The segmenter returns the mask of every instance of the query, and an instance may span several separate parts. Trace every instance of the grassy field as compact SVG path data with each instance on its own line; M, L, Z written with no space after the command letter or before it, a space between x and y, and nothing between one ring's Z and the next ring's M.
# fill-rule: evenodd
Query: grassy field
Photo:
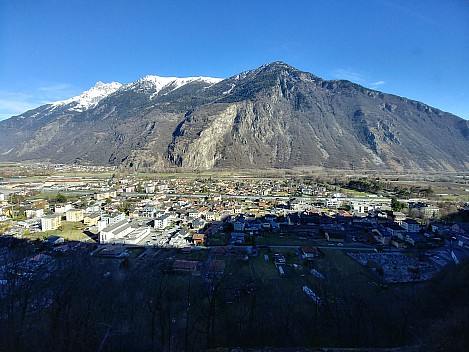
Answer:
M341 187L340 192L349 194L354 197L373 197L377 195L359 191L346 188L342 188Z
M180 249L177 253L177 258L180 259L190 260L201 261L205 261L208 257L210 253L210 249L202 249L198 250L193 250L189 253L183 253Z
M261 282L265 282L269 280L278 278L279 274L274 264L273 257L273 252L269 252L265 250L260 250L258 257L251 257L250 260L252 264L254 273L257 279ZM269 257L267 261L264 259L264 255L268 255Z
M220 232L219 230L219 232L209 237L206 244L209 245L213 246L226 245L228 242L228 235L224 232Z
M45 199L50 201L51 200L56 200L58 192L68 198L66 199L73 198L77 198L77 194L64 192L65 191L58 191L56 192L45 192L39 193L35 195L28 197L28 198L32 200L37 199ZM89 193L92 194L92 192Z
M324 248L320 250L325 254L324 258L318 259L315 263L315 268L325 276L332 275L334 279L341 280L347 280L347 282L353 283L354 288L360 292L361 289L368 287L370 281L376 281L377 277L372 274L369 270L347 255L347 251Z
M54 176L71 177L89 178L100 179L110 179L114 173L112 172L98 172L94 173L86 172L54 172Z
M270 234L266 233L261 236L256 236L256 245L279 246L297 246L308 245L312 240L306 239L302 239L298 236L284 236L276 234Z
M52 231L25 233L24 238L33 240L46 238L52 235L62 236L66 241L76 241L87 240L95 242L95 240L90 238L91 237L83 232L85 226L83 223L62 221L62 224L60 229Z

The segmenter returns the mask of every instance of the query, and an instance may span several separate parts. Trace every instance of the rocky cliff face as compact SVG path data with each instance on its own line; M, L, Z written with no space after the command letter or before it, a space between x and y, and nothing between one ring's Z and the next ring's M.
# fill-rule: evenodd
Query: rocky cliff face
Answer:
M281 63L276 63L228 80L232 87L228 93L214 104L203 105L187 115L174 136L169 152L170 158L179 165L191 168L275 167L314 166L373 169L380 168L407 169L448 170L467 169L469 145L466 130L469 122L417 102L367 89L347 81L326 81Z
M278 62L219 81L207 79L168 81L145 78L119 88L85 111L78 111L58 107L44 106L0 123L0 129L8 132L8 137L0 141L0 160L43 160L117 165L152 170L173 167L193 169L230 168L255 168L313 166L341 168L451 171L469 169L469 122L418 102L368 89L347 81L328 81Z

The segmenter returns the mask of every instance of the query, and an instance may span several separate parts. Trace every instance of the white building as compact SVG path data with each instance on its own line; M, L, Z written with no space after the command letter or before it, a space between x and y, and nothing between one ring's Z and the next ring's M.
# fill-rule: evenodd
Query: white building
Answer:
M81 209L70 209L66 211L66 221L73 222L79 222L84 220L84 211Z
M296 200L292 201L291 206L292 210L296 211L297 212L301 212L310 210L314 207L313 206L309 201L305 201L304 199L294 199Z
M116 213L118 214L110 215L103 215L99 221L97 223L98 231L100 231L108 226L119 222L125 219L125 214L123 213Z
M150 227L134 227L131 223L126 220L123 220L119 222L109 226L99 232L99 240L100 244L112 243L129 244L136 244L140 242L143 238L150 234Z
M57 230L61 225L61 215L59 214L52 214L54 215L49 215L42 218L41 219L41 230L44 231L50 231Z
M424 217L429 219L434 218L439 216L440 209L438 207L430 205L428 205L426 206L421 208L421 211Z
M401 225L406 231L411 232L417 232L420 230L420 226L418 222L416 220L412 219L407 219L402 221Z
M116 242L122 243L125 244L136 244L142 240L145 237L150 234L150 228L148 227L140 227L138 228L133 229L133 231L128 234L124 237L117 240Z
M97 225L97 224L100 219L100 214L98 213L89 213L91 214L86 214L83 219L83 223L87 226L92 226Z
M100 204L95 204L88 206L85 211L87 213L92 213L99 212L101 209Z
M195 209L190 209L189 211L188 209L187 215L190 217L195 219L200 217L201 216L201 212L200 214L199 210Z
M205 219L208 221L216 221L220 220L220 214L217 212L207 211L205 214Z
M44 209L40 208L36 209L27 209L25 210L25 214L26 218L31 219L29 218L40 217L44 216Z
M108 226L103 229L99 232L99 243L103 244L107 243L111 243L120 238L124 237L133 231L131 225L128 221L124 219L124 220L118 222L114 224Z
M54 212L58 214L63 214L67 212L68 210L72 209L72 205L70 204L66 204L64 205L56 205L54 209Z
M324 202L324 206L327 208L337 208L341 206L343 201L337 198L326 198Z
M366 213L371 210L374 210L374 208L369 202L363 201L351 201L350 204L350 210L354 213Z
M117 194L117 192L115 191L109 191L105 192L95 193L94 196L95 200L104 200L108 198L116 198Z
M163 229L169 226L170 220L170 219L169 215L164 215L159 217L154 220L154 228Z

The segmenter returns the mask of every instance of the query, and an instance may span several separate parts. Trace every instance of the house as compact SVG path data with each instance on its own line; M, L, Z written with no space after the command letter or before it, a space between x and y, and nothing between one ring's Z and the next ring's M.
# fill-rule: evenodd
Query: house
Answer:
M159 212L159 209L154 206L150 206L148 205L143 207L141 214L142 217L151 218L156 218Z
M341 206L343 202L342 201L341 199L335 198L328 198L324 200L324 207L329 208L337 208Z
M469 260L469 251L461 249L462 248L454 248L451 252L451 256L455 264L459 264L468 260Z
M92 213L84 216L83 221L83 223L87 226L93 226L97 224L100 218L100 214L98 213Z
M243 207L239 205L235 205L233 209L233 213L235 214L239 214L243 213L244 208Z
M401 225L402 221L403 221L406 219L406 215L404 213L400 212L393 211L389 211L387 215L388 221L397 223L397 224Z
M457 245L460 247L464 247L469 249L469 235L459 235L457 238Z
M123 213L116 213L118 214L106 215L101 216L101 221L100 219L97 223L98 231L100 231L106 227L110 225L112 225L119 222L123 220L125 220L125 214Z
M85 213L92 213L99 212L101 209L100 204L94 204L89 206L85 209Z
M304 199L299 198L293 200L290 205L292 210L299 212L308 211L306 210L310 210L314 207L310 203L305 201Z
M374 206L368 202L364 201L350 201L350 210L354 213L359 213L361 214L366 213L371 210L374 210Z
M205 234L201 234L197 233L198 234L193 234L192 239L194 243L194 244L199 245L203 245L205 241Z
M348 212L342 209L339 209L336 215L339 217L351 217L352 215Z
M61 225L61 215L59 214L51 214L53 215L48 215L41 218L41 230L44 231L50 231L57 230Z
M385 229L383 228L379 228L381 229L372 229L371 233L376 241L384 245L388 245L390 244L392 235Z
M131 225L132 230L131 232L122 237L120 237L114 241L115 243L130 244L138 244L145 237L149 235L150 233L150 227L146 226L139 227L136 223Z
M245 224L245 231L259 231L262 227L262 222L259 220L247 220Z
M413 232L407 232L409 233L405 233L404 240L408 243L412 245L417 247L419 246L423 246L427 243L426 239L422 234Z
M72 209L72 205L70 204L65 204L63 205L56 205L54 209L54 212L58 214L63 214L67 212L65 211Z
M244 231L245 227L245 222L243 217L237 217L233 224L234 231Z
M408 232L419 232L420 228L420 224L415 220L413 219L406 219L402 221L401 226Z
M392 237L391 240L390 244L397 248L399 248L403 249L407 248L407 243L403 240L397 237Z
M420 210L421 212L425 218L430 219L435 218L439 216L440 210L438 207L430 205L429 205L422 207Z
M461 235L469 236L469 223L462 223L458 222L451 226L451 230L455 233Z
M70 209L66 211L66 221L73 222L79 222L84 220L84 213L83 209Z
M94 193L94 199L97 200L104 200L108 198L116 198L117 194L117 192L115 191L108 191L106 192Z
M187 211L188 218L189 217L195 219L199 218L201 216L201 212L200 214L199 210L195 209L191 209Z
M208 221L220 221L221 217L220 213L218 212L211 211L207 211L205 214L205 219Z
M346 235L347 234L343 231L339 230L331 230L329 229L325 231L325 237L327 241L334 242L344 242Z
M25 209L25 214L26 218L30 219L31 218L39 218L43 216L44 216L44 209L40 208L32 208L30 209Z
M27 221L18 221L16 224L20 227L27 228L31 228L29 227L33 225L31 222Z
M65 242L64 238L60 236L58 236L52 235L54 236L49 236L46 241L47 244L51 246L56 246Z
M204 228L205 224L206 224L205 220L201 219L194 219L192 222L192 228L195 229L200 229Z
M391 236L395 236L401 238L399 239L403 239L403 237L402 233L405 232L405 229L401 226L398 224L394 222L389 223L385 224L385 227L388 232Z
M170 225L170 219L169 215L163 215L155 219L154 220L154 228L163 229Z

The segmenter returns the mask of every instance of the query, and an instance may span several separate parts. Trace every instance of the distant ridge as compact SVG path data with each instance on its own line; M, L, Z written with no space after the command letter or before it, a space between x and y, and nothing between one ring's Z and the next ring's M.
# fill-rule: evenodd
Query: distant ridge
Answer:
M96 86L76 97L38 107L23 114L0 122L0 129L5 137L0 139L0 161L43 161L121 166L151 171L180 167L187 169L319 167L349 169L444 171L469 171L469 121L419 102L369 89L348 81L340 80L325 80L281 62L275 62L223 79L204 77L192 77L186 78L147 76L129 84L97 82Z

